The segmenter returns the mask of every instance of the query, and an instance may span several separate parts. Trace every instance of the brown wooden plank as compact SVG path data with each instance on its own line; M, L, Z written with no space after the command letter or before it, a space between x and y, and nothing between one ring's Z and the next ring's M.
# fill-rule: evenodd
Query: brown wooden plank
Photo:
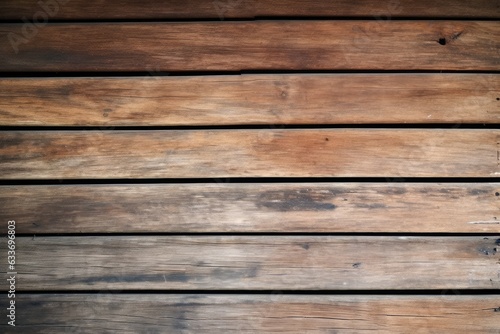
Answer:
M5 131L0 133L0 174L2 179L123 178L208 178L231 177L465 177L498 177L500 173L499 153L500 130L414 129L398 130L388 129L323 129L301 130L297 129L277 130L259 130L168 130L146 131Z
M51 19L77 20L82 19L174 19L197 18L247 18L273 16L286 16L371 17L382 20L400 17L465 17L500 18L499 4L497 0L444 0L440 1L422 0L417 1L413 0L381 1L359 0L354 5L352 1L347 0L327 1L271 0L266 1L250 0L219 0L215 1L197 0L171 0L167 1L157 0L144 1L132 0L121 0L120 2L92 0L57 0L57 6L54 1L44 0L40 5L37 0L3 0L0 4L0 19L20 20L23 18L43 20L43 12Z
M0 78L0 125L116 126L179 125L315 124L421 123L499 123L500 117L500 75L494 74L323 74L319 75L263 75L176 77L151 77L115 78L104 77L86 78Z
M172 290L181 289L220 290L240 289L245 290L330 290L413 289L500 289L499 239L495 237L399 237L327 236L126 236L48 237L16 237L16 265L17 277L16 291L39 290L55 291L74 290L100 290L104 289L123 290ZM1 247L6 250L6 239L2 237ZM8 271L4 261L0 267L4 273Z
M0 221L16 220L16 232L30 234L57 233L142 233L255 232L378 232L429 233L436 232L459 233L495 233L500 231L500 184L440 184L394 183L379 184L361 183L336 183L256 184L219 183L182 184L114 185L10 186L0 187Z
M1 24L0 71L142 71L289 70L499 70L500 23L493 21L261 21L250 22L133 23L79 24L48 24L35 30L37 34L23 36L23 24Z
M268 295L219 295L157 294L137 295L102 292L98 294L34 294L20 295L16 298L17 312L16 328L7 327L5 321L0 324L3 333L18 333L23 330L32 333L106 333L110 332L131 333L301 333L362 333L366 332L391 333L497 333L500 326L500 316L495 311L499 306L499 295L451 295L449 290L446 295L320 295L287 295L276 293ZM0 303L4 308L6 298Z

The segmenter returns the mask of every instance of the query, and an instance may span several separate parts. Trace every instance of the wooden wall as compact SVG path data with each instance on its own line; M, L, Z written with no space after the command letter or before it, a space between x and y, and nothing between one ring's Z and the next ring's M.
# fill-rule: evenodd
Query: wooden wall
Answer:
M16 271L16 327L7 325L7 294L1 296L1 333L363 333L499 333L500 329L500 140L500 1L494 0L297 1L293 0L140 1L56 0L6 0L0 2L0 225L1 273ZM15 269L7 266L7 222L16 220Z

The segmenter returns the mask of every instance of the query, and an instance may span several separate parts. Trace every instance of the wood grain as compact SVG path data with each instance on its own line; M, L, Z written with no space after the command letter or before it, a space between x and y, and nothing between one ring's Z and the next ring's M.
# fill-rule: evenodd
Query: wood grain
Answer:
M62 24L48 24L35 30L37 34L23 36L23 24L1 24L0 71L20 72L25 71L146 71L150 72L173 71L305 70L474 70L495 71L500 68L500 23L492 21L275 21L231 22L149 23ZM446 45L439 44L441 38Z
M500 316L494 311L499 305L498 295L483 295L479 296L455 295L449 291L435 296L405 295L290 295L275 293L266 295L154 294L117 294L107 291L103 291L98 294L25 294L17 296L18 319L15 330L2 321L0 329L4 333L18 333L23 330L33 333L109 333L113 332L128 333L312 333L361 333L365 332L390 333L430 333L434 331L444 333L497 333L500 326ZM0 306L4 307L6 298L2 298Z
M397 183L297 183L293 184L251 183L223 183L219 180L212 183L187 184L79 185L45 186L0 186L0 222L15 219L17 233L37 234L52 233L129 233L272 232L337 232L352 233L361 232L440 233L498 233L500 229L500 185L488 183L437 184Z
M450 289L500 289L500 266L498 249L500 241L497 237L411 237L317 236L89 236L20 237L16 237L16 264L17 278L16 291L40 290L51 291L80 290L185 290L349 290ZM0 246L6 250L6 238L2 238ZM3 272L8 272L5 261L0 267Z
M155 178L209 178L232 177L496 177L500 175L500 164L498 158L500 130L414 129L399 130L367 129L353 129L273 130L258 130L218 130L94 131L5 131L0 133L0 174L2 179Z
M495 129L500 119L500 2L496 0L301 1L297 0L184 0L162 1L0 0L0 110L0 180L19 185L0 185L0 221L16 220L16 329L1 321L0 332L59 333L155 333L166 332L193 333L356 333L372 331L383 333L499 333L500 317L500 184L488 182L500 175L500 129ZM314 177L378 177L389 182L322 182ZM8 126L81 126L72 130L18 131ZM353 128L350 124L434 124L423 129L386 126ZM237 178L310 177L283 184L278 178L241 184ZM475 178L481 183L440 183L442 177ZM226 125L268 125L267 129L230 130ZM47 185L65 179L89 179L87 183ZM461 129L461 123L494 125L486 129ZM407 178L428 177L437 182L405 183ZM200 128L166 128L202 125L227 129ZM7 261L0 261L0 272L8 273ZM0 238L0 249L7 250L7 238ZM454 129L440 129L440 123L455 124ZM0 307L5 310L9 299L0 297ZM107 184L115 178L130 184ZM116 129L120 126L134 126L140 130ZM32 186L32 180L53 180ZM461 236L435 233L469 233Z
M303 75L260 75L169 77L162 76L121 78L113 77L73 78L0 78L0 125L17 126L132 126L209 125L288 124L452 123L498 123L500 119L500 74L335 74Z
M2 0L0 4L0 19L21 20L23 16L31 18L39 11L46 12L51 19L79 20L84 19L174 19L197 18L248 18L272 16L298 16L343 17L347 16L358 17L372 17L376 19L383 20L400 17L435 17L500 18L498 1L494 0L448 0L440 1L422 0L416 1L412 0L382 1L359 0L354 4L349 0L326 1L272 0L265 1L251 0L223 0L217 1L195 0L171 0L167 1L157 0L144 1L132 0L123 0L119 2L92 0L58 0L59 7L46 0L41 3L51 4L48 9L44 6L37 4L37 0Z

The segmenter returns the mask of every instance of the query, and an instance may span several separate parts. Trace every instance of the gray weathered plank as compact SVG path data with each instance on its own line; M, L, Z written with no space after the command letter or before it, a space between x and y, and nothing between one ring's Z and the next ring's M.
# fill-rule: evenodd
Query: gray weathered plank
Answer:
M17 296L17 319L15 329L7 326L5 320L0 325L0 329L4 334L25 331L32 333L156 333L336 333L433 333L498 333L500 323L498 295L455 295L450 291L443 291L442 295L287 295L276 292L268 295L146 294L116 294L106 291L95 294L26 294ZM2 298L0 305L4 307L6 298Z
M39 234L48 233L148 233L253 232L347 232L450 233L494 233L500 230L500 185L496 183L359 183L225 183L225 178L208 183L188 184L140 184L106 185L4 186L0 188L0 221L15 220L17 233Z
M329 290L470 289L500 289L500 266L498 249L500 241L497 237L432 237L338 236L90 236L84 237L68 236L16 237L16 268L18 280L15 291L40 290L54 291L75 290L174 290L183 289L206 290ZM6 273L6 262L2 262L0 269ZM7 240L3 237L0 246L4 249Z

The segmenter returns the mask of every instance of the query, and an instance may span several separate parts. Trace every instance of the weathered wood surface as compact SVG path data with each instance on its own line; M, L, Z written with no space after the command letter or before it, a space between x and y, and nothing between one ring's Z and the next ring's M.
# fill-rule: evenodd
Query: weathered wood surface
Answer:
M59 333L153 332L210 333L242 332L251 333L357 333L371 331L386 333L499 333L500 324L500 226L500 183L467 183L439 183L441 177L478 178L500 176L500 129L460 129L461 123L498 125L500 113L500 2L496 0L301 1L295 0L162 1L0 0L0 122L0 179L23 185L0 185L0 221L16 220L16 329L0 322L0 332ZM99 179L150 179L144 184L98 184L30 185L30 180ZM434 129L329 128L327 124L405 124L434 124ZM268 129L236 130L153 128L147 126L228 126L264 124ZM90 130L60 131L18 131L7 126L95 126ZM318 182L314 177L377 177L390 182ZM269 182L258 177L310 177L307 182ZM436 183L405 183L407 177L433 177ZM256 183L226 183L227 178L255 177ZM115 130L119 126L143 127L140 131ZM182 178L199 178L199 183L177 183ZM439 129L439 123L456 124L452 129ZM0 238L0 249L6 250L7 238ZM7 262L0 260L0 271L7 272ZM6 309L8 299L0 297L0 307ZM299 125L291 129L279 129L284 124ZM470 233L449 237L439 233ZM305 130L300 125L319 125Z
M145 77L45 78L0 78L0 124L19 126L31 125L44 126L125 126L214 125L291 124L450 123L498 123L500 119L500 75L492 74L348 74L278 75L265 75L170 77L161 76Z
M61 24L48 24L36 29L36 33L23 35L23 24L0 24L0 71L162 71L321 70L499 70L500 23L493 21L439 21L292 21L153 23Z
M399 130L373 129L324 129L302 130L297 129L279 130L264 129L260 130L168 130L146 131L5 131L0 133L0 174L2 179L147 178L201 178L236 177L500 177L499 147L500 130L414 129Z
M366 332L389 333L497 333L500 326L499 301L498 295L466 296L455 295L449 291L437 296L403 295L285 295L278 292L267 295L238 295L132 294L115 294L107 291L96 294L24 294L17 297L18 319L15 330L2 322L0 328L3 333L18 333L23 330L32 333L149 333L317 333L362 333ZM6 305L3 298L1 305Z
M292 290L451 289L500 289L500 266L498 249L500 241L497 237L406 237L324 236L109 236L63 237L32 236L16 238L16 267L18 280L15 291L43 290L52 291L77 290L176 290L180 289L207 290ZM6 265L2 263L0 269L6 273ZM6 242L5 237L1 243L3 249Z
M40 5L38 0L2 0L0 4L0 20L21 20L24 16L30 19L34 17L43 20L43 16L37 12L45 12L50 19L64 19L68 20L91 19L171 19L216 18L220 19L286 16L355 17L372 17L376 19L383 20L400 17L431 17L500 18L499 2L495 0L446 0L442 1L422 0L417 1L411 0L383 1L357 0L355 4L348 0L325 1L273 0L264 1L254 0L220 0L215 1L197 0L171 0L167 1L159 0L142 1L134 0L109 1L89 0L57 0L57 6L54 1L44 0Z
M249 184L233 183L222 183L223 179L211 183L187 184L103 185L21 186L0 186L0 222L15 219L17 233L37 234L50 233L149 233L258 232L338 232L349 233L364 232L435 233L439 232L454 233L500 233L500 184L490 183L432 184L402 183L299 183L291 184L253 183Z

